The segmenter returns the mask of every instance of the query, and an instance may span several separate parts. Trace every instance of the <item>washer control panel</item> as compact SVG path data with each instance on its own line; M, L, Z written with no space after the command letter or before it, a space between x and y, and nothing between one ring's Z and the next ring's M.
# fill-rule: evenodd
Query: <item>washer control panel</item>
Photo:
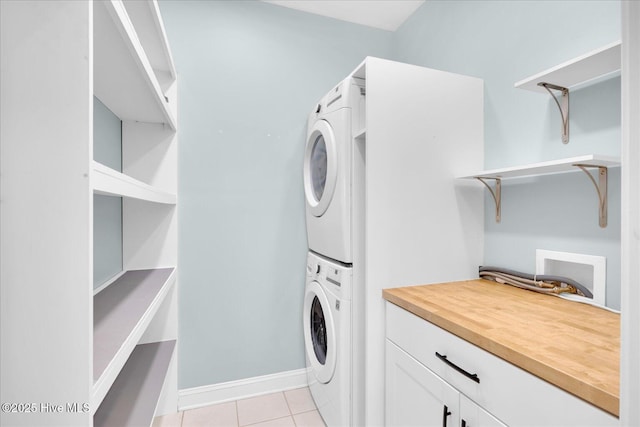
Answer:
M341 272L339 269L333 268L328 268L327 271L326 280L331 283L337 286L341 286Z
M342 298L350 299L351 289L352 267L348 265L345 265L332 261L314 253L309 253L307 258L306 273L308 281L313 280L330 289Z

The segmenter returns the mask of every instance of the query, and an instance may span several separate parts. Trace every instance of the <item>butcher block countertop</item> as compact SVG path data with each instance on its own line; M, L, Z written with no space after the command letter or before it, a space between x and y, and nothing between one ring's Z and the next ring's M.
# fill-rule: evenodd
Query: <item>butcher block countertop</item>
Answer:
M620 315L607 310L482 279L466 281L388 289L382 291L385 299L483 349L614 415L619 416L619 375Z

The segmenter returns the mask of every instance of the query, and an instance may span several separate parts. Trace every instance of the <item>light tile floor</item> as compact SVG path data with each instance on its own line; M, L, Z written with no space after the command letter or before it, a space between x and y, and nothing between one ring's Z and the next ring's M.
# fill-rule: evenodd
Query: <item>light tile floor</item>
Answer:
M246 426L259 427L326 427L316 408L308 388L302 388L224 403L183 411L170 415L155 418L153 427L242 427Z

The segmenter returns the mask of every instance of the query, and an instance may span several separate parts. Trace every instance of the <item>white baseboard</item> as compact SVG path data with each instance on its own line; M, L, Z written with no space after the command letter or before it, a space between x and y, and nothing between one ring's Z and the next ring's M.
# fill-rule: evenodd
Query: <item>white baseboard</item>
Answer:
M307 386L307 368L290 371L222 383L179 390L178 393L178 409L181 411L209 405L242 399L275 392L284 391Z

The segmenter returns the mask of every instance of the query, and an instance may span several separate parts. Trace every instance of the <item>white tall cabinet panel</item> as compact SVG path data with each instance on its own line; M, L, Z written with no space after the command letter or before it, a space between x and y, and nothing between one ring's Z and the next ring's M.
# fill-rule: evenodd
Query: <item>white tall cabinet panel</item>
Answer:
M91 423L91 413L66 411L66 403L86 402L91 389L92 271L92 191L90 183L90 161L92 157L92 123L91 2L31 2L1 1L0 5L1 27L0 183L1 187L0 213L1 329L0 362L1 401L16 405L0 412L0 425L84 425ZM52 413L59 405L65 405L64 412Z
M150 425L154 416L177 411L177 101L176 75L156 0L68 1L24 1L1 1L1 190L1 375L3 411L0 415L2 425L54 426ZM123 198L123 273L93 290L93 246L101 243L93 241L93 193ZM122 174L93 160L93 103L94 95L122 121Z
M640 425L640 367L638 363L640 356L640 266L638 262L640 256L640 194L638 190L640 186L640 96L640 24L640 3L633 1L622 1L622 165L622 254L621 365L620 418L624 427Z
M420 283L434 283L475 278L483 259L484 231L483 195L454 178L469 168L483 167L483 81L475 78L377 58L368 57L351 76L363 80L366 93L366 128L355 138L356 162L353 194L364 194L364 199L356 199L354 223L354 280L364 283L364 304L360 307L354 302L355 322L364 322L353 327L364 332L365 340L354 343L355 360L364 360L355 375L364 377L364 387L355 391L354 399L365 407L361 425L382 425L384 421L384 358L385 338L383 289Z

